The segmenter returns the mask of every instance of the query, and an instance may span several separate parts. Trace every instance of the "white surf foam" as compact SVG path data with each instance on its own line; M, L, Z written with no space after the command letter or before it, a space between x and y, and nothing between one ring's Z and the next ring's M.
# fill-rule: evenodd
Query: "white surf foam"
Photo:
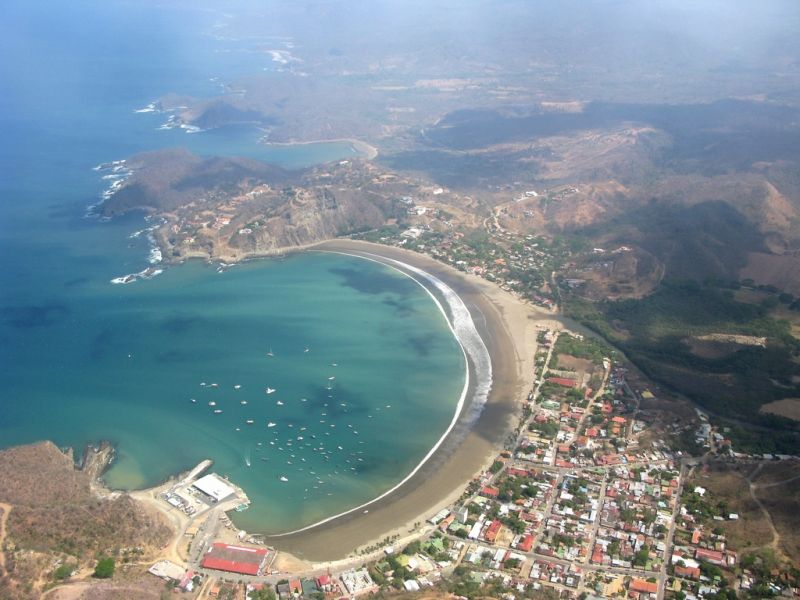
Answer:
M459 421L465 406L470 384L470 360L474 369L476 380L467 421L471 425L480 414L487 401L492 382L492 371L491 358L468 309L461 298L448 286L434 275L406 263L371 253L356 254L336 251L327 251L332 253L350 256L383 264L412 279L426 291L438 307L460 347L465 360L465 381L453 416L446 430L420 462L399 482L388 490L371 500L342 512L299 529L279 534L274 534L267 537L282 537L304 532L370 506L395 492L413 477L437 451L454 429ZM436 296L419 278L423 279L435 287L444 299L450 312L450 316Z

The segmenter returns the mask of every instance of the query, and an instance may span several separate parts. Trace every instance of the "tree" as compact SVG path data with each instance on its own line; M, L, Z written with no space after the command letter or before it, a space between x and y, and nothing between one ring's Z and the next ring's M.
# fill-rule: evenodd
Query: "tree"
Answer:
M95 568L94 573L94 577L99 578L110 578L113 576L115 568L115 562L113 558L109 557L106 557L99 560Z
M59 580L63 580L69 578L77 566L73 564L65 563L56 569L53 574L54 579Z
M248 597L252 600L275 600L276 598L275 592L273 591L271 587L265 587L260 590L255 590L251 591Z

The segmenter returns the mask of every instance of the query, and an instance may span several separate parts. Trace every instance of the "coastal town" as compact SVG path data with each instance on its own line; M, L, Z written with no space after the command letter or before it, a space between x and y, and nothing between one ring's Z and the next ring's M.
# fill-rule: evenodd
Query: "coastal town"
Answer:
M540 597L580 600L623 597L635 600L732 600L739 592L762 591L767 595L798 595L799 573L784 561L750 551L725 533L741 516L703 485L715 465L758 468L773 461L794 467L799 457L782 454L756 454L736 448L727 428L698 407L655 384L617 350L579 326L566 326L557 309L568 295L613 287L599 276L642 249L626 246L590 248L553 236L535 236L514 224L532 216L532 206L559 202L581 191L569 185L537 191L499 190L498 195L517 194L492 208L490 217L466 227L449 190L390 177L355 161L342 161L332 170L340 184L358 176L386 196L396 216L391 223L347 237L421 254L471 277L479 277L540 316L522 379L527 387L524 402L514 405L513 432L455 501L433 509L418 521L331 563L310 563L270 545L271 539L239 529L234 512L247 510L250 502L244 490L203 462L180 479L132 495L165 513L180 535L147 567L151 577L162 580L172 596L192 598L278 598L282 600L355 598L377 594L429 592L458 598L495 597L506 599ZM193 205L177 217L185 231L172 222L172 233L185 242L196 229L250 236L259 222L233 223L234 206L224 204L202 213ZM303 190L267 187L243 191L230 202L235 205L271 194L290 194L302 205ZM154 245L162 243L155 226L147 230ZM327 190L330 173L313 174ZM324 192L314 201L335 202ZM765 485L784 485L782 479Z
M468 486L458 501L435 512L400 545L390 537L343 560L308 570L282 567L280 552L265 545L263 539L238 530L223 511L243 507L247 499L235 486L213 474L196 479L206 464L159 492L159 500L185 515L184 544L189 549L184 561L160 560L149 569L175 592L201 598L352 598L393 591L443 590L457 597L527 598L538 594L566 599L621 598L639 600L735 598L737 590L766 589L773 595L798 595L798 575L776 568L765 570L759 558L748 555L743 566L743 549L731 547L721 526L739 519L697 482L710 461L757 461L765 458L735 454L722 434L709 425L702 412L686 422L653 407L656 396L616 353L596 340L567 330L539 328L530 392L512 441ZM684 430L693 435L702 455L698 458L671 449L669 439ZM796 457L768 457L772 460L796 461Z

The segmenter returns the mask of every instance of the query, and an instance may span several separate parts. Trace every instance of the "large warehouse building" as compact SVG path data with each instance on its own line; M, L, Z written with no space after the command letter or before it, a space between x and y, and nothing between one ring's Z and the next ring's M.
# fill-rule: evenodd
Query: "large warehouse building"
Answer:
M215 502L220 502L230 497L235 493L235 489L224 480L217 475L213 473L201 478L194 482L193 487L200 491Z
M201 567L246 575L262 575L270 551L262 548L251 548L231 545L218 542L213 544L202 560Z

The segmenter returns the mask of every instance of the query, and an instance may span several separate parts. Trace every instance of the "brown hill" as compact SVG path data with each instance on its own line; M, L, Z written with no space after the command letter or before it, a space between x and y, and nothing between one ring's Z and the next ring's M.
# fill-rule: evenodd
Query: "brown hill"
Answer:
M93 491L90 472L77 469L71 457L49 442L10 448L0 452L0 502L9 508L3 547L6 570L0 576L0 598L16 598L38 597L34 588L50 579L51 572L61 561L89 566L98 554L120 557L141 555L164 545L172 533L162 515L149 512L127 495L100 497Z

